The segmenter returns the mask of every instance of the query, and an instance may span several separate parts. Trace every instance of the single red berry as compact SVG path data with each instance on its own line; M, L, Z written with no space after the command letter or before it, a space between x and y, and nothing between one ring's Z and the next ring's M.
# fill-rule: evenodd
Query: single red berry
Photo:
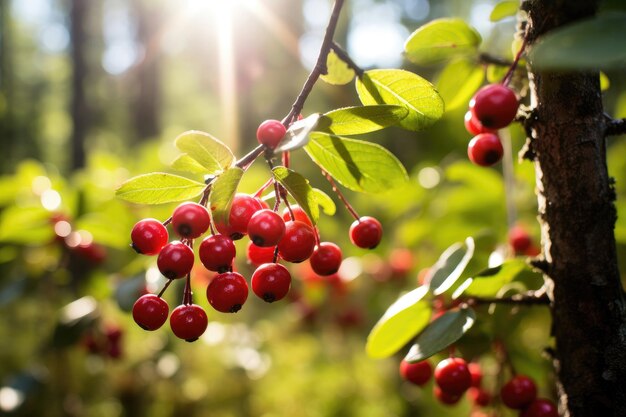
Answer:
M169 279L181 278L187 275L192 269L194 261L194 254L192 249L188 246L179 241L174 241L164 246L157 259L157 266L162 274Z
M471 386L474 387L479 388L481 385L483 375L482 370L480 364L473 362L472 362L468 364L468 368L471 376Z
M115 359L122 357L123 353L122 348L119 342L113 342L108 345L106 351L107 354L110 358Z
M152 218L148 218L142 220L135 224L131 232L131 236L132 246L134 250L141 254L148 255L157 255L163 247L168 243L168 234L167 230L163 224L157 220Z
M191 342L195 341L203 334L207 327L208 323L208 319L205 311L198 305L190 304L188 305L181 305L174 309L170 317L170 325L173 332L178 338Z
M266 209L262 209L253 214L248 224L247 233L254 244L261 247L271 247L277 244L285 233L285 223L281 216L272 210Z
M184 238L197 238L208 230L210 223L210 217L206 208L199 204L192 202L186 202L179 205L174 211L172 215L172 224L174 229L178 235Z
M481 388L473 387L473 386L468 389L467 394L468 398L477 406L485 407L490 404L492 399L491 394L487 391Z
M113 325L109 325L105 330L105 335L108 341L112 343L119 342L123 335L123 331L119 326Z
M227 272L215 276L207 288L206 294L209 302L215 310L225 313L234 313L240 310L247 299L248 295L248 284L242 275L236 272Z
M497 135L490 133L484 133L476 136L468 143L468 158L475 164L481 166L489 166L493 165L501 160L503 153L503 147Z
M304 210L298 205L290 205L291 211L290 214L289 208L285 207L283 211L283 218L285 222L293 220L297 220L301 221L311 227L314 227L310 219ZM293 219L290 217L293 212Z
M280 121L276 120L266 120L260 124L257 130L257 139L259 143L268 147L268 148L275 149L281 141L286 133L286 128Z
M523 227L519 226L514 226L509 230L508 235L508 240L516 255L521 254L526 254L528 250L532 245L532 241L531 237L527 231Z
M471 376L466 361L461 358L454 357L443 360L437 366L434 372L435 381L442 390L450 394L456 395L460 395L466 391L471 385Z
M523 409L537 398L537 388L535 383L530 377L522 375L516 375L503 386L500 393L502 401L506 406L512 409Z
M473 116L479 121L482 126L491 129L500 129L510 124L516 116L519 105L519 103L514 91L507 87L500 84L493 84L482 87L471 100L469 105Z
M219 234L206 237L201 243L198 251L199 253L199 257L204 266L210 271L223 272L229 271L236 255L236 248L232 239L223 235Z
M284 235L278 244L278 249L280 257L288 262L297 263L304 261L310 257L314 250L316 242L315 233L311 227L299 220L286 222L286 227Z
M431 364L427 361L423 361L412 363L407 362L405 359L401 361L399 371L402 378L414 384L421 386L427 383L430 379L432 375L433 371Z
M383 233L382 226L378 220L372 217L364 216L359 219L354 221L351 226L349 232L351 242L358 247L366 249L374 249L380 242Z
M459 402L461 398L461 394L452 394L446 391L442 390L439 386L435 385L433 389L434 396L442 403L448 405L453 405Z
M255 266L258 266L265 263L271 263L274 259L274 255L276 247L260 247L256 245L252 242L249 242L247 249L247 258L250 263Z
M556 405L551 401L547 399L539 398L532 402L521 412L520 417L558 417L558 410Z
M267 263L259 266L255 271L251 279L251 283L253 291L258 297L269 303L280 300L285 297L289 290L291 285L291 276L288 270L283 265L275 263Z
M247 194L237 193L234 197L229 215L229 222L227 225L218 223L216 226L217 230L222 234L229 237L234 240L241 239L247 232L247 228L251 217L258 211L263 208L257 199Z
M166 301L154 294L147 294L140 297L134 304L132 310L133 318L138 325L145 330L155 330L161 327L167 319L169 311L169 307Z
M314 250L310 258L310 263L313 271L319 275L326 276L334 274L338 271L342 261L342 252L337 244L330 242L321 242Z
M464 124L467 131L473 135L477 135L481 133L495 133L497 130L488 129L481 125L479 121L473 116L472 112L468 110L464 117Z

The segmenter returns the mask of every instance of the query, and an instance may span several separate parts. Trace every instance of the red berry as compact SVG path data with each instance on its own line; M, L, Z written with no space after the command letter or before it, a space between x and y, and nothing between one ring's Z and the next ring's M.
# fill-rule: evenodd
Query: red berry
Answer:
M232 240L226 236L218 234L207 237L202 242L199 248L199 257L204 266L210 271L223 272L230 270L233 261L236 255L236 249Z
M491 394L487 391L481 388L471 386L467 391L467 395L472 401L475 405L484 407L487 406L491 403Z
M547 399L539 398L530 403L521 413L519 417L558 417L558 413L557 406L551 401Z
M157 259L157 266L162 274L169 279L181 278L187 275L192 269L194 261L194 254L192 249L188 246L179 241L174 241L164 246Z
M178 235L184 238L197 238L208 230L210 223L210 217L206 208L199 204L191 202L186 202L178 206L174 211L172 215L172 224L174 229Z
M500 84L492 84L483 87L476 93L470 102L470 109L473 115L480 123L483 126L490 129L497 129L502 128L510 124L517 114L519 103L514 91L507 87Z
M134 250L141 254L148 255L155 255L168 243L168 232L164 225L156 219L148 218L149 219L144 219L135 224L131 232L131 236L132 246Z
M283 265L275 263L267 263L258 267L251 278L251 283L254 293L260 298L269 303L280 300L285 297L289 290L291 285L291 276L288 270Z
M435 385L433 391L434 395L441 403L449 405L453 405L459 402L461 398L461 394L452 394L443 390L438 386Z
M309 258L313 252L316 244L315 233L311 227L299 220L286 222L285 234L278 244L279 255L287 262L298 263L303 261Z
M472 138L468 145L468 158L475 164L481 166L489 166L493 165L501 160L503 153L503 147L497 135L490 133L483 133Z
M450 394L456 395L460 395L468 389L471 385L471 376L466 362L461 358L449 358L440 362L437 366L434 373L436 383L442 390Z
M313 270L318 274L324 276L332 275L338 271L342 261L342 252L338 245L331 242L321 242L314 250L310 258L310 263Z
M248 284L242 275L236 272L227 272L215 276L207 288L206 296L209 302L215 310L226 313L234 313L240 310L248 296Z
M83 260L87 262L91 266L98 265L105 261L107 254L106 249L102 246L94 242L90 242L85 244L81 244L77 246L72 248L74 252Z
M256 245L252 242L249 242L247 249L247 258L250 263L255 266L258 266L265 263L271 263L274 259L274 255L276 247L260 247Z
M208 319L205 311L200 306L193 304L188 305L181 305L174 309L170 318L170 325L173 332L178 338L191 342L195 341L203 334L207 327L208 323Z
M476 135L482 133L495 133L497 130L488 129L481 125L479 121L474 117L471 111L467 111L464 117L464 122L466 130L471 134Z
M251 196L246 194L237 193L233 200L229 216L229 224L216 224L217 230L222 234L228 236L232 239L235 240L241 239L247 232L247 228L251 217L258 211L262 209L262 207L258 200Z
M109 325L105 330L105 335L108 341L112 343L119 342L123 335L123 332L121 328L115 325Z
M400 364L400 374L402 378L414 384L421 386L427 383L430 379L432 375L433 371L431 364L427 361L423 361L412 363L403 360Z
M372 217L364 216L359 219L354 221L351 226L349 232L351 242L358 247L366 249L373 249L379 244L382 237L382 226L378 220Z
M285 233L285 223L279 214L269 209L262 209L253 214L248 224L247 233L254 244L261 247L271 247L277 244Z
M508 240L516 255L519 254L524 254L528 251L532 244L532 240L529 234L523 227L519 226L515 226L509 230L508 236Z
M523 409L533 401L536 399L537 393L537 387L532 379L523 375L516 375L502 387L500 393L503 403L508 407L512 409Z
M155 330L161 327L167 319L169 311L169 306L165 300L153 294L147 294L142 296L134 303L132 311L133 318L138 325L145 330Z
M471 386L474 387L479 388L481 385L482 380L482 376L483 376L481 367L478 363L472 362L468 364L468 368L471 376Z
M293 214L294 220L298 220L303 222L311 227L314 227L310 219L304 210L298 205L291 205L290 207ZM289 208L285 207L283 211L283 218L285 222L292 221L291 214L289 211Z
M266 120L260 124L257 130L257 139L259 143L268 147L268 148L275 149L281 141L286 133L286 128L280 121L276 120Z

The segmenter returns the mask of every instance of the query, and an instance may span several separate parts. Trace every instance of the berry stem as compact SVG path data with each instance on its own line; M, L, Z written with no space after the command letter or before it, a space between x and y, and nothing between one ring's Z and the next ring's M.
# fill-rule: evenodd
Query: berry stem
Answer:
M192 300L191 281L191 275L189 272L186 277L184 292L183 297L183 304L188 305L192 304Z
M166 290L170 285L173 281L174 280L169 279L165 284L164 286L158 294L158 297L161 298Z
M266 183L261 186L254 194L255 199L256 198L260 198L263 192L270 186L271 186L274 181L275 181L273 177L270 177L266 182Z
M508 86L513 74L516 67L525 49L528 39L526 32L524 35L522 44L515 57L513 62L509 68L502 81L501 84L505 86Z
M332 177L326 171L322 170L322 174L330 183L333 190L335 192L346 208L348 210L355 220L359 220L360 217L344 196L337 186Z
M289 168L290 162L290 153L289 151L285 151L282 155L282 159L283 165L287 168Z

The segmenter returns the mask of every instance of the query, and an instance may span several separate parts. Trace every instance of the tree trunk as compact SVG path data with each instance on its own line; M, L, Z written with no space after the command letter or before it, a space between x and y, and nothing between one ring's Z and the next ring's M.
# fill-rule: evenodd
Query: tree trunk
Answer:
M531 110L524 126L528 135L526 157L533 160L535 165L544 262L535 263L544 270L553 319L552 333L555 339L554 362L557 379L561 415L569 417L626 416L626 304L618 270L614 226L616 218L615 193L607 169L605 135L606 123L602 105L598 73L533 71L530 66ZM528 38L530 45L544 34L567 23L594 15L599 1L527 0L521 7L528 12Z
M85 150L84 146L89 123L89 113L86 96L85 87L85 81L87 73L86 46L86 26L88 15L88 10L90 2L82 0L72 0L70 4L70 22L71 46L72 70L72 82L71 115L73 123L73 128L70 142L71 150L71 166L72 170L81 168L85 166Z

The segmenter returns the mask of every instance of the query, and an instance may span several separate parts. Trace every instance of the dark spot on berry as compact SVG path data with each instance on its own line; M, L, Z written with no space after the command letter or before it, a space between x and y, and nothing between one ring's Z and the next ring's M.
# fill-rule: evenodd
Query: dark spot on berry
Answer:
M263 298L263 300L269 303L276 301L276 298L274 294L272 293L264 293Z
M499 161L500 157L500 154L496 151L490 151L485 154L485 162L488 164L494 164Z
M190 226L186 224L180 224L177 230L180 236L184 237L188 237L192 232L192 230Z
M176 273L172 271L166 271L162 272L164 276L170 280L176 279L177 277Z
M239 311L242 307L242 305L240 304L234 304L230 309L229 311L232 313L235 313Z
M480 123L483 127L490 128L494 126L494 121L490 118L486 118L482 119L479 119Z
M138 247L133 243L130 244L130 245L132 249L136 251L138 254L142 254L142 253Z
M243 238L244 236L244 234L239 232L235 232L230 235L230 238L233 240L239 240Z
M187 343L188 342L193 342L199 339L196 337L197 338L185 339Z
M263 247L264 241L264 239L258 236L253 236L255 237L251 237L254 244L258 246Z
M221 266L223 267L219 267L217 272L219 273L223 273L227 272L232 271L232 266Z

